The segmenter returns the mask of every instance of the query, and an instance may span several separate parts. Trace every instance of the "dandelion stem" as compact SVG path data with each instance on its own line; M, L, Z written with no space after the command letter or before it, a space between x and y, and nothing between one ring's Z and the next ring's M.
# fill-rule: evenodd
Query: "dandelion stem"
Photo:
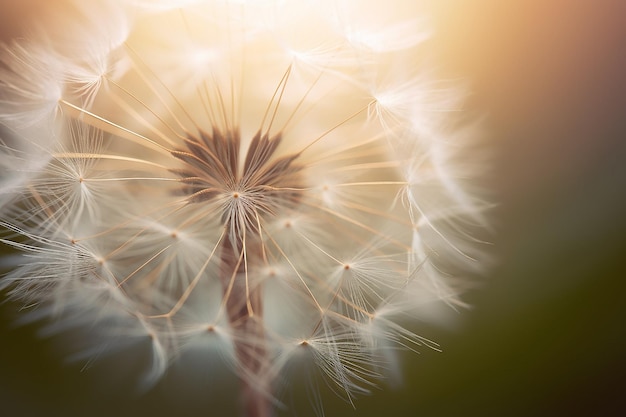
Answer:
M250 257L261 258L262 254L261 241L246 239L245 232L243 237L234 239L224 238L221 243L221 258L220 273L224 294L225 306L229 321L246 338L235 342L235 351L244 375L240 380L242 388L242 400L246 417L269 417L273 415L271 402L269 398L270 392L269 382L262 372L269 358L265 342L265 332L262 321L263 310L262 295L262 286L257 282L250 282L252 277L248 276Z

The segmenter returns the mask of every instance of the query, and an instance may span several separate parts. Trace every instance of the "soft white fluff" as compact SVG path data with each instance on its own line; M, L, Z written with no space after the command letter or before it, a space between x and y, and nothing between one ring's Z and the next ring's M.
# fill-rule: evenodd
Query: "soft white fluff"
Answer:
M461 91L433 81L420 67L420 48L432 32L416 1L161 1L116 1L95 9L88 20L100 22L87 39L77 33L75 46L65 37L63 47L42 53L44 45L27 43L3 47L0 85L1 169L17 181L3 181L0 205L6 244L24 252L24 265L14 269L0 281L11 295L58 317L54 330L102 322L102 337L121 332L149 340L153 361L147 377L156 381L175 358L197 358L198 351L219 358L269 402L280 380L296 363L312 363L350 399L370 387L386 368L396 369L396 347L436 346L399 325L411 319L437 320L444 304L456 305L466 284L463 273L479 268L482 248L470 233L484 225L485 204L475 190L482 162L474 163L475 128L453 129ZM107 31L107 21L122 23L118 32ZM77 9L88 16L91 10L84 5Z

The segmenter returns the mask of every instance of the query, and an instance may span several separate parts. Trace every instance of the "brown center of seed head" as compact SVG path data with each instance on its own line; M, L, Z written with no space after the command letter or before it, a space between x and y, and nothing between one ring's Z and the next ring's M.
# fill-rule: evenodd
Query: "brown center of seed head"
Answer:
M236 240L243 239L244 234L258 235L260 222L269 216L285 213L295 208L301 200L302 179L301 175L302 167L297 163L298 153L279 156L277 150L283 137L280 133L273 136L257 133L252 139L245 153L245 160L241 160L241 139L238 129L223 132L215 128L210 134L202 130L195 136L189 135L185 141L186 149L173 151L172 155L184 162L183 168L174 171L181 177L184 192L191 203L215 203L219 205L222 223L229 229L229 236Z

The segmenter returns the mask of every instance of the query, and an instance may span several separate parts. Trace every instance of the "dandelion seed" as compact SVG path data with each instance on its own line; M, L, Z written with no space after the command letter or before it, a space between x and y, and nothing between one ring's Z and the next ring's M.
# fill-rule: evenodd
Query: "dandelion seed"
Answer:
M328 2L322 11L317 3L305 1L102 1L94 10L99 21L124 22L119 32L98 23L89 39L64 41L55 53L41 53L46 42L3 47L0 84L1 169L18 180L1 183L0 214L4 245L23 253L23 265L14 267L0 282L12 298L37 306L37 316L54 316L49 332L63 332L100 322L100 338L120 347L133 343L151 359L143 383L154 384L173 362L206 357L239 377L245 414L257 417L271 416L286 386L284 379L298 363L310 382L319 372L349 404L376 384L390 368L397 369L395 348L437 347L401 325L398 319L438 317L439 305L460 305L464 271L479 269L481 248L471 232L485 223L483 212L487 206L469 184L481 171L458 156L473 145L474 129L453 130L444 121L460 100L455 90L444 92L414 70L406 70L431 32L417 6L411 1L392 1L393 6L356 2ZM78 358L101 351L98 345L77 353ZM95 22L88 6L77 8ZM314 408L321 411L319 398L314 395Z

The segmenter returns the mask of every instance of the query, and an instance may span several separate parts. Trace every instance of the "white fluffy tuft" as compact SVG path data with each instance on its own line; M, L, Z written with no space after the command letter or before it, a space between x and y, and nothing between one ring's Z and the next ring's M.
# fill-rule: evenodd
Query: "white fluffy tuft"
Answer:
M229 372L241 379L246 407L264 411L274 406L286 376L296 369L321 376L350 403L390 373L398 377L397 349L438 348L403 325L423 321L446 322L452 309L463 305L460 297L484 264L484 243L477 237L487 223L479 179L486 163L477 149L475 125L459 127L455 116L461 108L462 91L422 70L421 45L433 34L418 2L324 1L164 1L116 0L88 4L70 0L71 12L59 12L71 36L52 30L37 40L1 46L0 74L0 230L3 244L22 259L0 282L0 287L28 306L37 306L37 317L53 316L50 333L88 328L98 335L88 339L145 353L146 387L158 380L174 362L192 361ZM102 348L85 346L83 355L100 354Z

